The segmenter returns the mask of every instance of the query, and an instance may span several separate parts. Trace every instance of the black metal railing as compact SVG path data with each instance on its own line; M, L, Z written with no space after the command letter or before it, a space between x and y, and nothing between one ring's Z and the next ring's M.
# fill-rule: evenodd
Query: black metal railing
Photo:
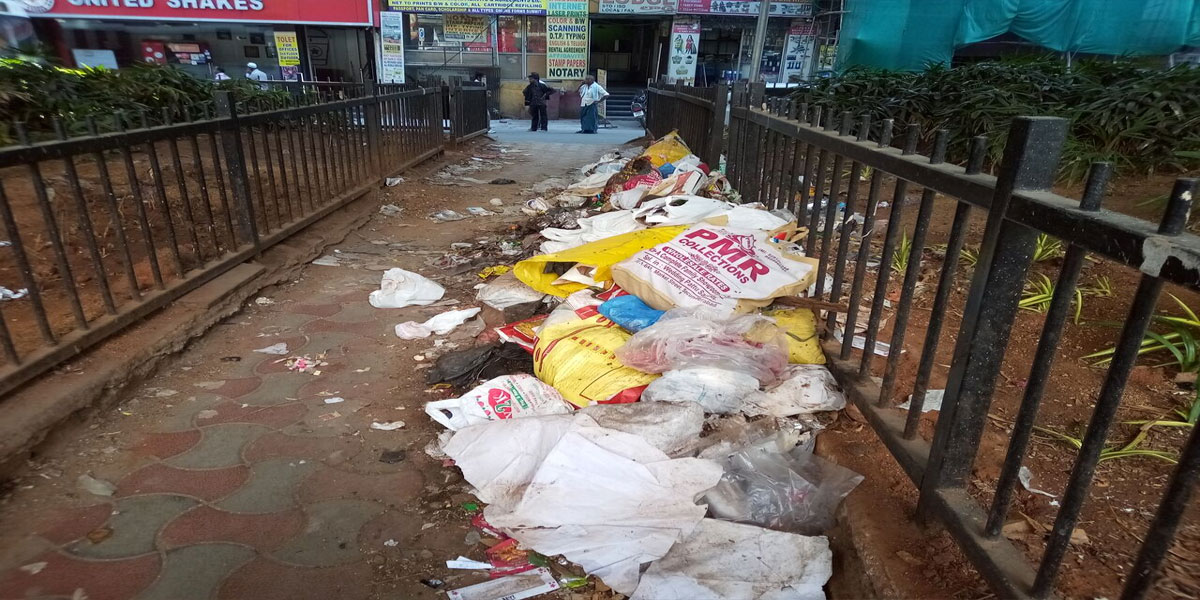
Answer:
M368 81L359 96L317 103L319 97L304 93L285 103L239 105L229 92L217 92L215 110L199 116L165 110L157 125L149 125L146 114L115 113L107 123L86 122L90 135L67 138L64 124L57 122L58 140L32 143L20 123L13 126L21 144L0 149L0 213L7 250L0 248L0 351L0 394L4 394L316 221L380 184L381 179L441 152L444 146L442 92L439 87L381 91Z
M1198 180L1177 179L1159 226L1101 208L1110 166L1094 164L1080 201L1051 193L1068 125L1060 118L1021 117L1013 121L996 177L984 173L987 138L970 139L963 167L947 163L948 133L934 132L927 156L917 155L919 128L829 112L784 98L763 99L762 86L734 85L726 152L728 176L746 201L789 210L807 227L806 253L819 259L814 299L835 306L822 318L822 340L833 372L894 457L919 489L918 516L944 525L999 598L1044 598L1055 594L1057 578L1085 508L1106 442L1164 284L1200 291L1200 239L1184 230ZM1085 259L1124 269L1138 280L1107 368L1091 401L1092 409L1045 544L1034 562L1002 535L1054 364ZM1149 595L1200 475L1200 435L1193 427L1164 489L1154 490L1160 505L1124 578L1121 599L1139 599ZM1005 425L1007 445L994 487L971 480L1004 362L1033 353L1013 421ZM1040 233L1062 240L1065 249L1035 347L1009 345ZM973 215L984 220L971 279L956 286ZM942 402L931 436L920 436L922 410L930 389L944 380ZM942 261L924 257L934 216L950 217ZM920 297L928 317L913 325L914 299ZM677 94L651 88L651 107ZM684 138L694 147L705 148L712 138ZM938 282L917 291L923 271ZM886 226L878 216L887 198ZM945 322L961 313L957 328ZM909 409L897 407L908 396Z
M661 136L671 131L677 131L686 140L704 140L694 149L701 158L714 167L719 163L722 151L721 143L724 130L728 99L728 86L723 82L717 86L708 88L685 86L679 83L672 85L657 82L650 85L653 92L648 92L646 112L646 128L653 136Z
M457 78L452 78L449 83L444 85L450 132L450 138L453 143L461 143L486 133L490 128L490 117L488 109L487 89L485 85L467 82L463 83Z

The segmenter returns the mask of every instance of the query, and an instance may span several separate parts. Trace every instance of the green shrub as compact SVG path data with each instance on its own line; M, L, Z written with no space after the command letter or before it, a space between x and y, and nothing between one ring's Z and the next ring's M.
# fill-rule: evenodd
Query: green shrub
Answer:
M1119 171L1179 170L1200 165L1192 153L1200 148L1200 69L1178 68L1162 70L1143 69L1127 62L1082 61L1069 68L1060 60L1038 58L975 63L951 69L938 65L918 74L853 67L838 77L817 82L810 88L798 92L798 99L839 112L849 110L855 115L870 114L874 124L891 117L897 123L897 141L903 138L902 126L917 123L927 145L938 128L948 129L952 136L951 159L964 161L971 136L989 135L989 157L993 163L1000 159L1010 119L1023 115L1060 116L1071 120L1071 130L1060 169L1063 179L1080 180L1093 160L1113 161Z

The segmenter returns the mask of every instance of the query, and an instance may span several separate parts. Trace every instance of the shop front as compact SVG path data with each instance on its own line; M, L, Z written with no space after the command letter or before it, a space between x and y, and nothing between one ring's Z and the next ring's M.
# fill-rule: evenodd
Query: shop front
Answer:
M64 64L75 66L100 66L117 69L141 62L176 65L198 78L214 78L220 68L233 78L245 77L247 63L253 62L272 79L360 81L373 74L370 28L375 25L372 0L323 0L317 3L304 0L23 0L42 41L52 47Z

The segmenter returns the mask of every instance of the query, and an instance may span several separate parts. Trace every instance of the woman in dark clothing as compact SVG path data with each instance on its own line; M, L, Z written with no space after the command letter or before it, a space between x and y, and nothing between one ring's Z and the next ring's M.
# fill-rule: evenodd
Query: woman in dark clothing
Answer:
M531 73L528 78L529 83L524 90L524 102L531 114L531 131L537 131L539 128L544 131L548 130L547 108L546 104L549 97L554 94L554 89L541 82L538 73Z

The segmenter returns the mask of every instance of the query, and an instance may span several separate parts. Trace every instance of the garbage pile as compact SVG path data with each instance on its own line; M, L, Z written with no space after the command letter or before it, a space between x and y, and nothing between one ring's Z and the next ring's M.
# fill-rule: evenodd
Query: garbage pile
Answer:
M825 536L837 507L863 477L812 454L823 412L844 408L844 397L824 364L813 310L794 306L814 285L817 266L796 244L806 233L791 214L742 203L723 174L700 161L674 132L635 156L607 155L556 195L546 186L541 231L536 250L526 242L525 259L488 270L476 296L478 305L396 325L397 336L412 340L485 323L471 347L442 352L426 371L427 383L467 390L456 397L428 402L424 412L447 430L427 451L460 469L484 507L473 522L489 545L487 562L460 557L447 566L487 570L490 581L448 592L451 598L524 598L593 581L629 598L647 600L720 598L823 599L822 587L832 574L832 556ZM434 304L443 297L443 287L416 273L391 268L369 300L379 308Z

